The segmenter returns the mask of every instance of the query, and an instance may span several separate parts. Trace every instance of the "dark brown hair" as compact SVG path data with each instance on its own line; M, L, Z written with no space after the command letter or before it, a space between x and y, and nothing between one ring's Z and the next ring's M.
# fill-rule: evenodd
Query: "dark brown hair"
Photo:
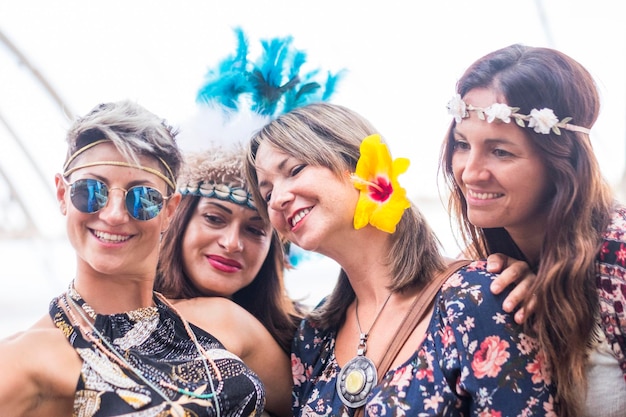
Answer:
M587 351L599 306L596 284L595 258L600 248L602 233L608 225L613 200L610 188L602 177L588 134L561 129L560 134L539 134L528 128L523 130L538 150L548 171L547 181L552 181L553 196L546 204L548 208L546 231L537 267L537 279L532 282L526 301L534 294L537 301L534 308L527 313L526 330L535 334L548 359L557 388L558 415L563 416L576 416L580 414L586 388L585 369ZM496 92L506 104L520 108L520 114L529 114L532 109L551 108L560 120L571 116L570 123L591 129L599 114L600 100L594 80L588 71L571 57L552 49L513 45L485 55L470 66L457 83L457 91L463 98L471 89L487 88ZM451 192L449 209L458 221L463 239L471 255L482 258L493 252L504 252L503 246L487 238L484 230L471 224L468 218L466 201L454 177L452 167L455 123L453 119L442 148L440 166ZM499 235L507 237L506 231L502 229Z
M277 234L273 232L269 251L257 275L252 283L232 295L232 299L252 314L264 325L277 341L284 351L289 352L292 340L302 316L297 310L293 301L288 297L283 278L284 262L284 256L281 242ZM201 197L193 195L184 195L166 233L163 235L154 289L169 298L184 299L206 296L192 282L186 274L183 264L182 249L182 244L188 225Z

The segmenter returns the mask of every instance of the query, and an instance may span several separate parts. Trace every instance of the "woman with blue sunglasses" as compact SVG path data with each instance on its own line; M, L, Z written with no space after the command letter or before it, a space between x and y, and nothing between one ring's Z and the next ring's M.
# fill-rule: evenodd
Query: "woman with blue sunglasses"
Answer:
M29 329L0 342L0 416L64 416L75 415L99 417L129 415L180 416L261 415L265 407L275 415L289 415L291 383L288 358L263 325L244 309L225 298L200 298L171 302L153 290L161 237L168 228L181 198L176 191L175 180L182 161L173 130L159 118L134 103L126 101L101 105L76 121L68 133L68 156L62 173L55 176L57 198L61 212L66 217L68 237L76 252L76 273L66 292L51 300L49 313Z

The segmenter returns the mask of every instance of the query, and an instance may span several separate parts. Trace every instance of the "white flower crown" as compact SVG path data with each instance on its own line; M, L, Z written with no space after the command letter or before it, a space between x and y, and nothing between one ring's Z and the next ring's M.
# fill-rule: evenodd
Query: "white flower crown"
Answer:
M485 120L490 123L497 119L505 123L509 123L512 117L520 127L528 127L533 128L536 133L547 134L551 132L560 135L560 129L564 129L589 134L591 129L567 123L573 118L567 117L559 121L551 108L544 108L540 110L532 109L529 115L525 115L518 113L520 107L511 107L502 103L495 103L486 108L478 107L465 103L458 92L447 104L448 113L453 116L456 122L459 123L465 118L469 117L469 111L475 111L481 120Z

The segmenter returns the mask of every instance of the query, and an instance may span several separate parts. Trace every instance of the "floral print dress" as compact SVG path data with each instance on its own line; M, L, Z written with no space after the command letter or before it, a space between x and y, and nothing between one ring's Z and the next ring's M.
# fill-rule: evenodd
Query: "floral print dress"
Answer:
M553 399L554 389L545 366L543 355L538 351L535 340L523 333L522 328L514 323L513 317L500 308L507 293L494 296L488 288L494 276L486 271L485 261L477 261L461 269L447 279L436 298L434 309L424 342L416 348L415 354L400 366L389 371L367 397L364 415L371 416L502 416L553 416ZM294 382L294 416L352 416L355 410L344 405L337 394L336 383L340 368L336 361L334 350L337 327L326 330L316 328L308 321L304 319L295 337L292 352L292 366Z
M596 264L598 273L596 282L600 300L600 308L601 326L611 347L613 353L617 359L626 381L626 206L618 204L612 215L611 222L603 236L603 243L596 260Z

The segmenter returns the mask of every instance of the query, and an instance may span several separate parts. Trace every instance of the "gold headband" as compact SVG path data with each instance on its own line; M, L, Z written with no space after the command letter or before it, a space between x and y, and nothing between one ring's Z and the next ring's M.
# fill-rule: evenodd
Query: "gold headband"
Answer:
M82 153L94 147L99 144L106 142L112 142L108 139L102 139L91 143L81 148L72 154L68 159L63 168L64 170L63 177L67 177L72 173L79 169L87 167L105 165L116 166L120 166L139 169L153 174L164 180L173 190L176 190L176 186L172 180L164 175L159 171L152 168L120 161L100 161L79 165L68 170L68 166ZM174 178L173 173L168 164L161 158L157 157L157 158L166 169L172 178Z

